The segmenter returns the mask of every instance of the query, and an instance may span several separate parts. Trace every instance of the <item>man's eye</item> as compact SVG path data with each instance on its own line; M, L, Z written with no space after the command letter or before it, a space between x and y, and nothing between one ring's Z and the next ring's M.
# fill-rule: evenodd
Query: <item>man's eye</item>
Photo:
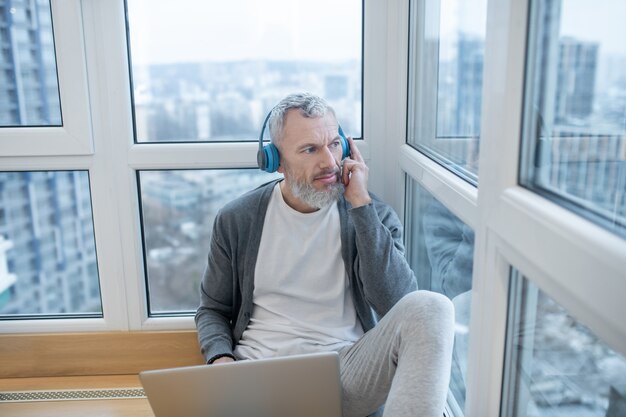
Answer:
M338 140L333 142L332 141L331 146L333 148L338 148L336 147L340 146L340 142Z
M311 147L307 147L309 148L304 148L303 151L304 153L309 154L313 153L315 150L315 148Z

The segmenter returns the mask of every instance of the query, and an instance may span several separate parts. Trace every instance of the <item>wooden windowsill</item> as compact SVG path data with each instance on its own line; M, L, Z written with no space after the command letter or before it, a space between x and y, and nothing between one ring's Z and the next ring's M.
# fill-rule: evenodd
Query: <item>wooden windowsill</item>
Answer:
M197 365L205 363L199 351L196 331L150 331L130 332L75 333L63 334L0 334L0 392L14 391L122 388L141 388L138 373L145 370ZM104 399L100 400L76 400L0 403L0 416L29 417L155 417L147 399Z
M144 370L178 367L203 364L204 362L200 352L195 331L138 331L130 332L77 333L61 334L0 334L0 378L27 378L106 375L135 375Z

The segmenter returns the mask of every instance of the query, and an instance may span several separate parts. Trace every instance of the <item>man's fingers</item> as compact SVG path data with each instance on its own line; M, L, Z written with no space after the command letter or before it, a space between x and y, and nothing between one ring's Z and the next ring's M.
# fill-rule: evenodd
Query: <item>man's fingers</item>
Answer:
M351 155L350 157L354 160L358 162L364 162L364 161L360 152L357 147L355 142L351 136L347 137L350 147Z
M342 175L342 182L345 186L349 183L350 169L350 158L347 158L342 161L342 167L341 171Z

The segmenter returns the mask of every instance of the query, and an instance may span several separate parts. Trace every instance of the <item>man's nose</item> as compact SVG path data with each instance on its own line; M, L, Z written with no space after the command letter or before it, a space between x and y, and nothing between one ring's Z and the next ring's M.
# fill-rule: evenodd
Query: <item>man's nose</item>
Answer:
M320 164L322 168L334 167L337 165L337 161L336 157L331 150L330 147L324 147L323 150Z

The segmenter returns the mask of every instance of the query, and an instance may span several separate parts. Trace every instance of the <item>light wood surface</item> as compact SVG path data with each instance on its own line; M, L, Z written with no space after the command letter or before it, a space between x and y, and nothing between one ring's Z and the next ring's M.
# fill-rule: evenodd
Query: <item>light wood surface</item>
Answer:
M147 399L108 399L106 400L65 401L59 401L0 404L0 416L23 417L148 417L154 417ZM136 375L119 375L115 376L94 376L43 378L22 378L0 379L0 391L45 390L66 389L105 388L135 388L142 387Z
M0 335L0 378L17 378L95 375L117 375L136 374L144 370L196 365L204 363L198 347L196 331L176 331L174 332L117 332L62 334L10 334Z

